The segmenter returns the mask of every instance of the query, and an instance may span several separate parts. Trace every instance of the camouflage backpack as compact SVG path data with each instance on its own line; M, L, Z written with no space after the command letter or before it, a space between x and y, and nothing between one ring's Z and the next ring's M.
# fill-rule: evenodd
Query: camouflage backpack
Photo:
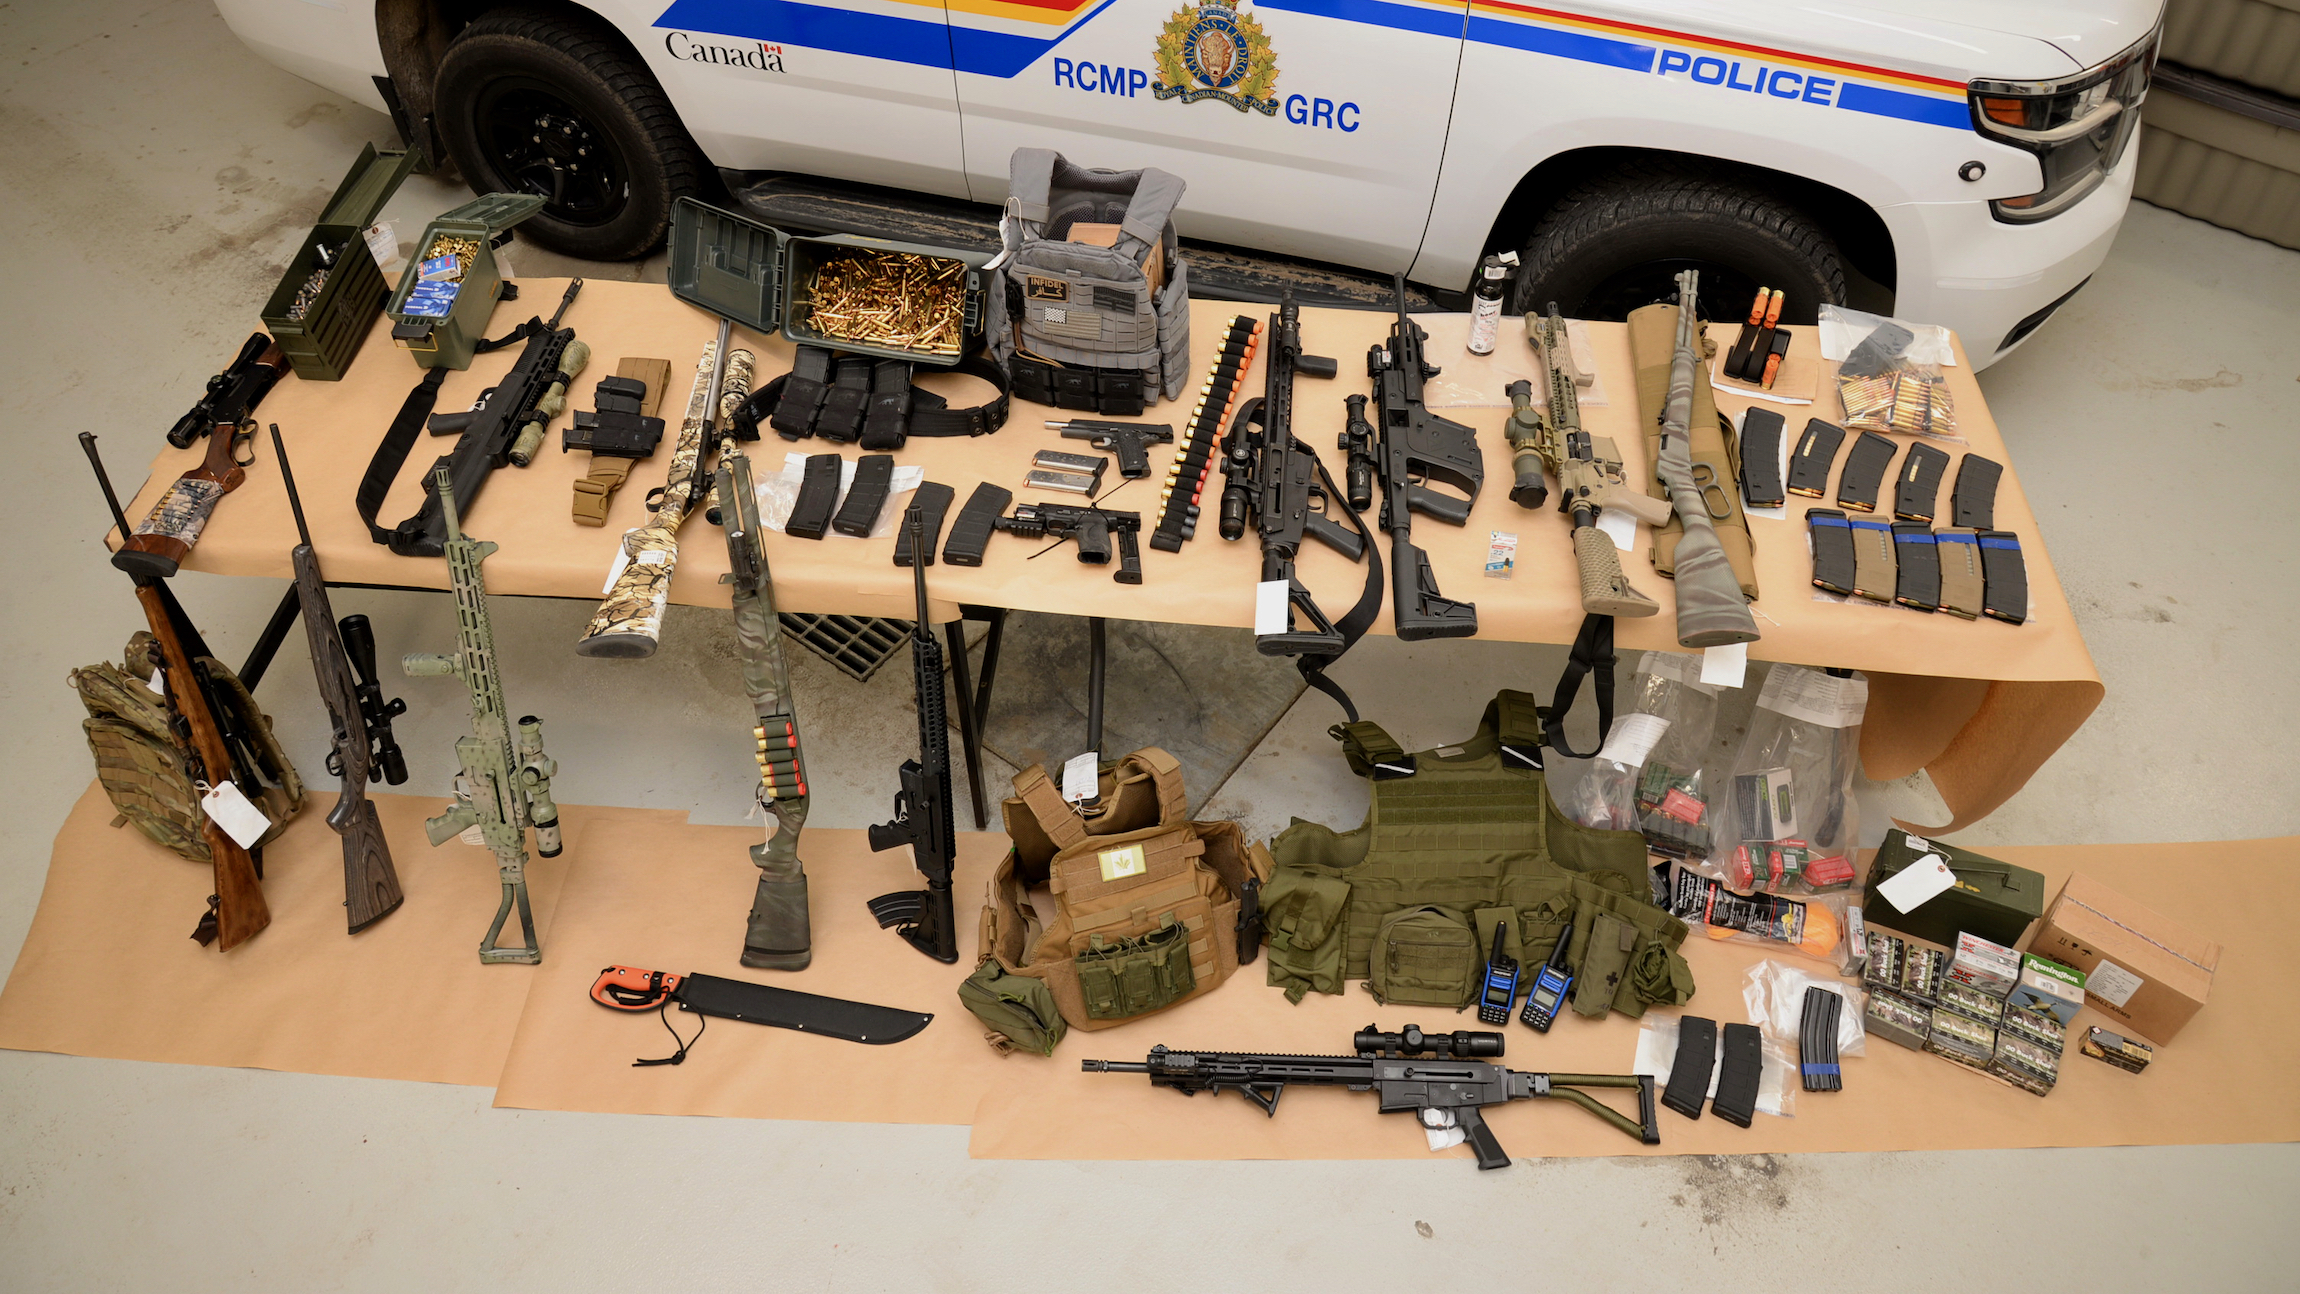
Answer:
M118 814L113 826L129 821L156 842L187 859L205 864L213 861L203 834L199 795L185 769L185 760L172 731L166 701L147 682L159 665L157 645L150 632L138 631L128 642L123 665L101 662L72 671L68 679L89 713L83 726L102 786ZM242 789L273 823L257 847L276 838L304 802L303 786L291 762L272 734L270 722L235 675L221 663L204 657L201 662L217 683L236 721L232 726L248 735L264 786Z

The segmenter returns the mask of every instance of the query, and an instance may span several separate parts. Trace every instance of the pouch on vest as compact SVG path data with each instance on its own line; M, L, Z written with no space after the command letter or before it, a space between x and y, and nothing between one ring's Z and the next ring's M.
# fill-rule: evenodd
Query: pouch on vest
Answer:
M1298 1003L1308 990L1334 995L1342 992L1344 945L1336 930L1347 909L1350 887L1345 881L1292 869L1279 870L1260 892L1268 955L1267 984L1284 989L1290 1002Z
M1482 957L1475 932L1468 918L1449 909L1432 905L1395 911L1383 919L1375 937L1367 981L1368 991L1385 1005L1428 1005L1458 1009L1467 1006L1473 997Z
M1095 1019L1121 1019L1153 1011L1180 1000L1196 986L1190 959L1190 932L1169 913L1159 929L1140 937L1105 943L1101 936L1093 936L1092 946L1076 958L1077 972L1088 1015Z
M1574 986L1572 1007L1579 1014L1590 1017L1602 1017L1609 1012L1626 976L1639 939L1638 928L1610 912L1595 911L1584 939L1583 955Z
M959 999L985 1027L985 1037L998 1051L1023 1050L1049 1057L1067 1030L1050 989L1043 980L1009 973L994 958L987 958L958 988Z

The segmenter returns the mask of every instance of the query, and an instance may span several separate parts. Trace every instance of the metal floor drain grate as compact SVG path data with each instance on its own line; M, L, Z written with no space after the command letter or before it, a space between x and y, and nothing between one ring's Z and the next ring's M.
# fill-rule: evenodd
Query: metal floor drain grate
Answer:
M844 673L860 682L865 682L907 645L914 629L911 621L884 618L785 613L778 616L784 631Z

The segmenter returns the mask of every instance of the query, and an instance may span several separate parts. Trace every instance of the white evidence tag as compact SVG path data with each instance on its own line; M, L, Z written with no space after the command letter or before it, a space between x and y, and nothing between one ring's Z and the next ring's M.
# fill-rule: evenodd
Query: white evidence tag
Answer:
M1875 887L1877 893L1902 913L1907 914L1933 897L1953 887L1956 882L1955 874L1939 854L1927 854Z
M461 842L474 847L485 847L486 843L482 828L476 823L459 833L458 838Z
M398 238L394 221L380 221L363 230L363 238L381 272L390 273L401 266Z
M1633 767L1641 767L1651 751L1670 726L1670 721L1654 714L1639 712L1617 718L1597 758Z
M608 573L601 592L602 598L612 593L617 580L631 561L629 540L631 536L637 533L641 528L635 527L625 532L624 541L620 546Z
M200 802L203 812L244 849L252 848L272 826L271 822L233 783L226 781L218 784L205 794Z
M2146 982L2143 978L2108 960L2102 959L2087 976L2085 987L2086 991L2120 1009L2125 1008L2132 997Z
M155 669L151 676L144 681L147 688L157 695L164 697L166 694L163 671Z
M1713 686L1738 689L1744 685L1747 665L1747 643L1738 643L1704 649L1700 678L1703 683Z
M1290 626L1289 604L1290 598L1290 583L1285 580L1259 581L1255 587L1254 632L1259 637L1286 633Z
M1595 524L1599 530L1611 538L1618 551L1630 552L1634 546L1637 522L1636 518L1625 510L1609 508L1600 513Z
M1064 764L1062 779L1063 798L1068 802L1076 804L1095 799L1099 791L1099 752L1089 751L1074 757Z

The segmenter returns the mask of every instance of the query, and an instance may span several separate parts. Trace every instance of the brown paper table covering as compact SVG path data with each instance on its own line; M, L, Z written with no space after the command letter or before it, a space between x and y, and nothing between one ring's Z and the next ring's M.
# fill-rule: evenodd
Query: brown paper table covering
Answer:
M494 904L494 871L484 850L424 845L420 820L440 799L376 796L410 897L402 910L355 938L341 930L340 852L314 805L266 853L274 926L228 956L183 937L207 890L206 872L108 823L109 807L92 787L59 835L40 911L0 1001L0 1046L98 1056L490 1085L502 1106L606 1112L972 1125L975 1156L1072 1159L1415 1158L1428 1153L1411 1119L1379 1116L1366 1094L1292 1090L1269 1119L1235 1095L1185 1100L1134 1075L1082 1075L1080 1058L1139 1060L1152 1045L1336 1054L1361 1025L1475 1028L1470 1014L1379 1006L1359 988L1292 1006L1262 983L1259 961L1217 992L1160 1015L1094 1034L1073 1030L1052 1058L994 1055L953 991L974 960L979 894L1004 837L960 833L958 965L934 964L874 925L863 900L917 882L904 851L872 854L859 830L806 832L817 962L801 975L744 971L736 956L754 878L747 828L688 826L673 812L565 806L568 850L531 870L547 956L542 967L480 966L475 945ZM1513 1156L1713 1153L2262 1142L2300 1140L2300 1036L2284 1028L2283 918L2300 900L2300 838L2240 842L1996 849L1997 857L2043 871L2052 890L2078 869L2224 944L2210 1005L2137 1077L2075 1054L2085 1026L2106 1021L2088 1008L2076 1021L2058 1089L2042 1100L1881 1040L1847 1062L1842 1094L1798 1094L1795 1118L1760 1117L1752 1130L1662 1112L1663 1145L1645 1149L1562 1102L1518 1102L1489 1116ZM720 1020L682 1066L632 1069L630 1059L668 1055L672 1044L651 1014L610 1012L587 999L597 969L614 962L745 979L932 1012L934 1023L910 1041L879 1048ZM1638 1023L1617 1015L1596 1022L1569 1015L1546 1037L1510 1024L1507 1065L1524 1070L1621 1072L1631 1067ZM1697 937L1687 948L1699 988L1689 1012L1740 1020L1742 973L1764 950ZM684 1035L697 1018L671 1012Z
M2036 516L1970 370L1961 364L1946 371L1967 449L2007 464L1996 502L1998 526L2022 535L2033 610L2024 626L1813 601L1803 512L1812 501L1792 498L1786 520L1753 520L1761 596L1753 658L1862 669L1874 683L1862 749L1870 777L1888 781L1926 767L1956 817L1942 832L1982 818L2009 797L2091 713L2103 691L2037 528ZM936 565L928 574L937 620L954 618L959 603L1063 614L1248 628L1260 561L1254 543L1224 543L1215 532L1216 471L1199 536L1174 555L1143 546L1144 584L1124 586L1060 549L1029 561L1042 543L994 535L983 568ZM258 410L286 436L322 563L331 582L445 588L444 562L396 556L369 540L352 506L358 480L419 372L381 323L340 383L285 378ZM1582 617L1566 519L1550 508L1529 512L1507 502L1506 408L1446 409L1479 432L1487 482L1465 528L1418 519L1414 531L1446 595L1478 604L1481 639L1570 643ZM669 449L636 466L604 529L576 527L568 517L572 486L587 458L557 451L563 416L531 468L498 470L465 519L468 532L502 546L486 565L491 593L599 598L624 529L644 523L644 493L664 479ZM595 356L575 385L571 408L588 408L593 383L628 355L667 358L675 374L664 409L678 411L716 318L653 285L589 281L565 318ZM785 610L910 618L915 614L910 573L891 564L893 538L797 540L772 532L765 537L780 604ZM221 504L186 565L196 571L289 578L294 531L267 441L259 438L245 484ZM1340 476L1341 396L1366 390L1363 356L1386 337L1392 317L1376 312L1303 310L1304 347L1337 358L1342 377L1297 382L1297 433ZM979 439L913 439L897 456L966 497L984 479L1017 490L1035 449L1084 449L1042 425L1060 412L1018 403L1002 433ZM1646 475L1626 325L1592 323L1587 332L1607 402L1584 409L1585 426L1615 439L1635 481ZM727 606L725 545L699 520L686 526L671 601ZM1624 569L1665 608L1659 616L1617 623L1620 648L1676 650L1672 590L1651 568L1643 529ZM1181 402L1157 405L1142 420L1182 424L1230 316L1268 308L1194 301L1192 389ZM1509 319L1495 357L1478 358L1442 342L1430 350L1453 384L1503 386L1500 363L1522 368L1523 324ZM1299 563L1303 579L1336 616L1356 599L1364 572L1313 542ZM1813 328L1793 331L1792 366L1819 374L1816 405L1784 411L1794 436L1807 416L1842 417ZM379 517L387 526L416 511L425 470L451 438L420 437ZM437 409L461 410L513 363L516 347L482 357L444 382ZM1155 526L1164 471L1175 449L1152 449L1152 477L1104 492L1105 507L1142 512L1145 531ZM196 463L201 451L163 447L129 511L140 518L167 483ZM531 280L495 315L495 332L558 300L562 280ZM1481 577L1491 531L1520 534L1519 567L1509 582ZM736 330L736 342L759 353L758 385L789 369L791 343ZM758 474L779 470L784 453L840 449L820 441L786 442L769 435L753 450ZM989 398L986 383L941 374L925 381L963 404ZM1719 406L1736 414L1753 401L1721 388ZM1241 384L1242 397L1261 391L1260 356ZM143 447L113 440L123 464ZM1386 607L1372 632L1392 632ZM1729 346L1731 326L1712 329Z

